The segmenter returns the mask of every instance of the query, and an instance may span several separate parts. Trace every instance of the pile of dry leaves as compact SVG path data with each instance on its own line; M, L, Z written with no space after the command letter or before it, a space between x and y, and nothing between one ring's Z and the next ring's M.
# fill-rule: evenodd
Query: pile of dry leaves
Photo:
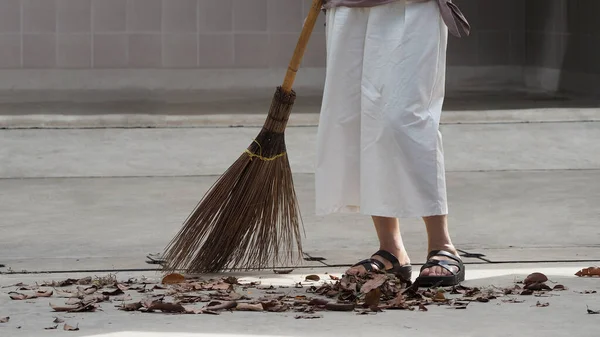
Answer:
M329 280L314 284L321 279L315 275L308 276L305 283L299 283L294 287L283 287L263 286L258 283L241 284L236 277L206 280L198 278L187 278L179 274L168 275L159 282L151 282L146 279L132 279L120 282L112 275L101 278L68 279L60 282L51 282L29 286L22 284L12 285L17 288L7 294L15 301L50 298L50 309L56 312L92 312L100 309L101 303L113 303L120 311L155 312L174 314L208 314L217 315L224 311L293 312L296 318L312 319L322 317L320 313L326 311L343 311L361 314L373 314L387 310L411 310L428 311L429 306L444 306L450 309L466 309L472 302L485 303L496 300L506 303L523 303L522 296L548 297L550 292L567 290L563 285L548 286L548 277L540 273L533 273L524 280L508 288L491 287L486 289L460 286L445 288L420 289L414 285L409 285L390 275L379 273L371 273L363 275L344 275L341 279L331 275ZM600 276L600 269L587 268L576 273L582 277ZM56 329L61 321L58 317L48 329ZM535 306L546 307L550 303L539 300ZM64 323L63 330L79 330ZM588 314L600 314L600 311L588 309ZM0 318L0 323L7 323L10 317ZM65 303L58 303L58 298L63 298Z

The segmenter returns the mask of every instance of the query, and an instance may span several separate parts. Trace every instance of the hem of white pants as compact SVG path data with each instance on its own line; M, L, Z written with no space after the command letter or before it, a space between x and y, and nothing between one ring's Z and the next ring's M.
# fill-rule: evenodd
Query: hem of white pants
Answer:
M343 205L345 206L340 206L328 208L316 208L316 216L324 216L334 214L360 214L368 216L372 216L396 218L406 219L409 218L418 218L443 215L449 214L447 208L441 208L434 210L418 213L400 212L388 210L371 210L364 208L359 207L361 206Z

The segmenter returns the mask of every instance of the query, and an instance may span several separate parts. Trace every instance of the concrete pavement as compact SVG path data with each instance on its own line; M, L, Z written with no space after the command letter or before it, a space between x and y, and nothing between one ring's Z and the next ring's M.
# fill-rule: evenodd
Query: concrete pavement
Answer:
M582 279L572 276L578 270L600 262L600 233L597 229L600 208L600 122L594 122L599 110L584 104L574 118L566 108L523 112L503 110L477 112L460 110L444 118L453 121L442 126L446 150L452 233L469 267L468 284L508 286L514 279L535 271L544 271L553 281L563 283L572 290L544 300L552 302L548 308L535 308L535 297L522 304L481 304L466 311L437 308L428 312L390 312L366 317L328 312L321 320L299 321L288 315L239 313L212 317L127 314L113 310L109 303L104 312L74 315L71 322L80 324L79 336L198 336L254 335L273 336L329 336L339 332L359 336L371 334L370 324L383 333L425 336L452 334L462 336L562 336L576 331L578 336L595 336L598 315L586 315L585 305L600 307L598 294L578 294L584 290L600 290L598 279ZM219 125L196 128L127 129L0 129L0 261L0 285L64 278L70 275L99 275L112 271L123 277L138 276L158 277L157 266L145 263L145 256L162 250L208 187L246 147L259 130L255 127L223 128L237 117L224 115ZM314 216L313 175L315 136L314 118L308 111L289 128L287 141L306 229L305 252L319 261L306 261L291 275L274 277L270 272L244 274L245 278L261 277L264 283L292 283L309 273L342 273L345 267L372 253L377 243L368 218L360 215ZM31 303L9 301L3 288L0 292L0 317L11 316L10 324L0 324L0 336L36 336L51 333L43 330L53 315L44 300ZM424 229L418 218L403 221L403 234L414 264L424 261L426 245ZM259 117L254 115L249 118L259 124Z

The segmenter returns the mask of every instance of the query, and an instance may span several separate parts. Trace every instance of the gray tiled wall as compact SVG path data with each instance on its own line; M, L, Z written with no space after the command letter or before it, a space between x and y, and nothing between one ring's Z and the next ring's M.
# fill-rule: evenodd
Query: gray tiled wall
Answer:
M288 63L312 0L0 0L0 70L25 69L243 69L284 68ZM520 69L549 69L559 89L574 90L600 86L600 21L597 17L600 12L600 0L455 0L473 25L472 36L463 39L449 38L448 65L478 68L505 66L515 70L517 80L529 85L526 74L521 80ZM304 67L321 67L325 65L325 19L321 15L304 59ZM546 73L534 72L534 77L545 77Z
M448 64L462 66L495 66L522 65L525 58L525 0L455 0L471 24L472 28L472 35L461 39L450 37L448 49Z
M600 94L600 40L600 1L594 0L528 0L526 9L527 21L526 39L527 51L526 65L530 67L556 70L555 76L559 89L571 91L581 91Z
M0 57L0 67L5 68L250 68L281 67L287 65L311 2L310 0L0 0ZM522 0L491 1L487 0L457 0L474 27L473 35L465 39L451 39L449 50L449 65L477 66L522 64L524 57L525 6ZM304 60L306 66L325 66L325 29L321 15Z
M311 1L300 0L0 0L0 68L188 68L250 68L277 67L287 64ZM324 66L324 29L321 17L305 60L305 66Z

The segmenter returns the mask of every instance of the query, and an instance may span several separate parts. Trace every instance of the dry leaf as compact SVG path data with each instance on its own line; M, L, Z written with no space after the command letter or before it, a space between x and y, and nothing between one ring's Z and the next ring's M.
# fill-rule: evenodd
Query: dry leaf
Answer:
M91 286L83 289L83 293L87 295L90 295L96 292L98 289L99 288L94 285Z
M554 286L553 289L553 290L562 291L567 289L564 285L558 284Z
M547 303L542 303L538 301L536 304L537 307L548 307L550 304L546 302Z
M87 295L82 298L82 302L85 303L97 303L104 302L109 300L109 296L101 294L95 294L91 295ZM67 304L69 304L69 301L67 301Z
M520 294L521 295L531 295L533 294L533 290L527 289L523 290Z
M36 292L36 296L39 297L51 297L53 295L53 291L52 290L44 291L39 290Z
M156 310L169 313L182 313L187 311L181 304L177 303L171 303L159 301L147 301L142 303L148 312L152 312Z
M123 284L119 284L121 283L117 284L117 288L123 291L124 292L129 290L129 287Z
M511 299L503 300L502 301L502 302L507 303L523 303L526 301L515 299L517 298L509 298Z
M243 303L238 303L236 307L234 308L238 311L264 311L263 305L259 303L255 304Z
M422 303L420 303L419 306L419 311L424 311L424 312L428 311L428 308Z
M525 287L525 289L537 291L542 290L551 290L551 288L547 285L544 283L536 282L532 282L534 283L528 283Z
M587 310L588 314L600 314L600 310L591 310L588 305Z
M112 296L121 295L125 293L120 289L118 288L111 291L103 291L102 294L108 296Z
M76 327L71 326L65 323L63 329L63 330L68 331L79 331L78 325L78 323Z
M306 275L305 281L312 281L316 282L320 281L320 277L317 275L308 275L307 277Z
M335 276L333 275L329 275L332 280L340 280L340 277Z
M381 289L377 288L372 290L365 296L365 306L369 308L376 308L379 306L380 302L381 294Z
M55 317L54 321L52 322L55 323L64 323L64 320L58 317Z
M273 270L275 274L289 274L293 272L295 270L293 269L286 269L284 270Z
M22 300L33 299L37 297L38 296L32 295L27 295L22 293L12 292L8 292L9 295L12 300Z
M547 276L541 273L537 272L529 275L528 275L524 281L525 284L538 283L542 283L548 281L548 280Z
M577 272L575 275L581 277L600 277L600 267L588 267L590 268L585 268Z
M320 298L314 298L310 300L308 304L312 306L324 306L328 304L329 302L329 300Z
M215 302L211 302L203 309L214 311L225 310L229 310L234 308L238 305L235 301L231 301L221 302L213 301Z
M331 311L352 311L356 308L354 303L330 303L332 302L325 304L325 309Z
M84 304L80 302L79 304L75 305L56 306L51 303L50 302L50 306L54 311L59 312L90 312L95 311L96 307L94 303Z
M135 311L139 310L143 306L141 302L136 302L134 303L124 304L119 307L118 309L124 311Z
M0 323L7 323L10 319L10 317L3 317L5 318L0 318Z
M58 328L58 325L53 325L55 326L43 328L46 330L54 330Z
M387 279L386 275L382 274L372 274L373 277L363 284L361 288L361 292L364 294L368 293L374 289L379 288Z
M447 302L448 300L445 296L443 292L442 291L438 291L433 298L433 301L436 302Z
M162 279L162 284L177 284L185 282L185 278L183 275L175 273L167 275Z

